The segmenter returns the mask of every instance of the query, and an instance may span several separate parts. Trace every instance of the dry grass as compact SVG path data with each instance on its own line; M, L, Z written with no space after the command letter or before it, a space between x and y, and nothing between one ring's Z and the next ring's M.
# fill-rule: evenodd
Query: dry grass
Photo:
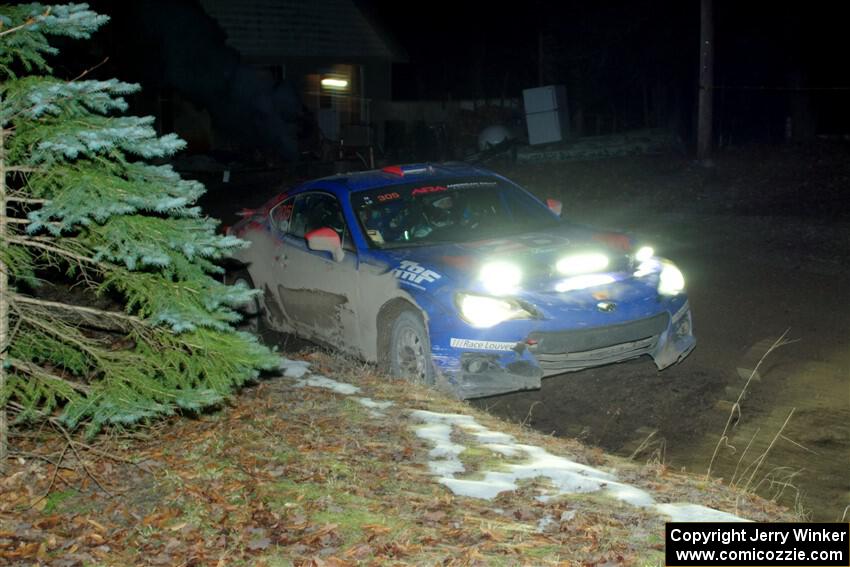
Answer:
M112 454L134 458L133 464L83 454L91 473L108 482L111 498L86 479L63 469L53 495L38 501L53 474L50 464L35 457L16 462L12 479L0 483L0 557L17 562L48 563L61 557L92 564L300 565L403 564L486 565L548 565L586 563L658 564L662 561L664 518L618 502L602 493L566 495L545 503L537 500L534 481L491 502L455 496L427 474L428 444L417 438L407 414L410 408L471 415L485 427L511 434L518 440L592 466L615 469L623 481L653 492L661 501L688 501L737 512L757 520L790 519L782 510L749 495L739 499L728 487L673 473L665 468L621 460L571 440L542 435L519 424L511 424L419 385L392 380L360 362L314 350L298 355L312 363L312 371L359 386L359 396L395 402L378 417L353 399L322 388L294 388L292 379L272 378L247 389L221 410L192 419L174 419L160 426L149 439L109 441ZM61 446L63 437L46 431L26 447L31 453L50 452ZM473 451L463 457L469 465L491 466L491 456ZM553 519L540 531L543 518Z

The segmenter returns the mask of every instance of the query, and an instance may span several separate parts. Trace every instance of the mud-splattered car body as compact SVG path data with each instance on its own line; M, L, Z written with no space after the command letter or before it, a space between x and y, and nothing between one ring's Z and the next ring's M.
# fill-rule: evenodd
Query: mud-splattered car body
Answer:
M649 355L660 370L679 361L694 348L690 311L681 273L668 261L658 257L648 248L637 249L627 236L596 231L561 219L560 214L512 182L485 169L462 164L403 166L314 180L277 196L260 209L249 211L230 231L253 244L236 257L247 268L252 285L262 290L259 307L266 324L333 347L367 361L390 363L410 349L425 349L428 361L412 365L425 378L465 399L539 387L542 377ZM397 333L398 320L407 318L407 326Z

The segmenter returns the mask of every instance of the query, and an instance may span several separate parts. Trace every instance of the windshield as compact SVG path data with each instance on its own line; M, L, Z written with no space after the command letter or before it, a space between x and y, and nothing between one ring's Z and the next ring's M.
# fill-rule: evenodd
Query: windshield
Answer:
M518 234L556 226L560 221L550 210L523 190L509 183L494 178L479 178L436 183L432 185L420 183L386 187L352 194L352 204L366 236L372 246L380 248L392 248L453 242L466 242Z

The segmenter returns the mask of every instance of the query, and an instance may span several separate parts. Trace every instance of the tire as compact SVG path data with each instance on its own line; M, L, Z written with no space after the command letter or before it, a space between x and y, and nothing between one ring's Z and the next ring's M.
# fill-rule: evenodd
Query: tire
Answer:
M237 311L242 315L242 320L236 325L239 330L259 335L261 330L261 310L258 296L255 297L246 303L237 307ZM227 273L224 279L226 284L231 285L235 285L240 283L249 289L255 289L253 282L248 271L244 269L240 269L232 272Z
M431 356L431 348L428 334L422 319L418 314L410 310L403 310L392 323L388 353L389 370L392 376L415 382L430 384L434 383L434 371Z

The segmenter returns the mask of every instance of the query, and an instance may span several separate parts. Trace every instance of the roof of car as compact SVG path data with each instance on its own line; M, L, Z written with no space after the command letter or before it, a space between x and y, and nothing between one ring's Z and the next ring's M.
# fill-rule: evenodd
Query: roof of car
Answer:
M334 188L340 190L352 192L402 184L422 182L428 183L461 177L487 176L492 178L497 176L494 172L480 167L460 162L449 162L437 164L424 163L399 166L392 166L381 169L359 172L340 174L310 181L300 186L299 189Z

